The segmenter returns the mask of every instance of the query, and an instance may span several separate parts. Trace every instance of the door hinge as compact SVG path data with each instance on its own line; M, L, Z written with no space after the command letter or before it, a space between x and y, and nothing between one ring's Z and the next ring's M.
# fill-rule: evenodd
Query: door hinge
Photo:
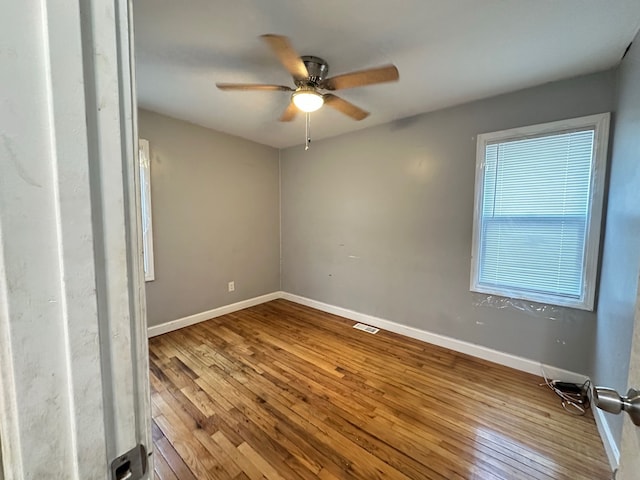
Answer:
M111 464L111 480L138 480L142 479L147 470L147 452L145 446L140 444L134 448L113 460Z

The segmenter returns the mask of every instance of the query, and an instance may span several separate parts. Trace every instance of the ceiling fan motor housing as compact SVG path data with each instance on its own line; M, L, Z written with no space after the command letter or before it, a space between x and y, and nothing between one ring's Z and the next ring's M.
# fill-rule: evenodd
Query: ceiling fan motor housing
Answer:
M329 70L328 63L324 59L314 56L302 56L301 58L309 74L308 80L296 82L297 86L309 84L316 86L327 77Z

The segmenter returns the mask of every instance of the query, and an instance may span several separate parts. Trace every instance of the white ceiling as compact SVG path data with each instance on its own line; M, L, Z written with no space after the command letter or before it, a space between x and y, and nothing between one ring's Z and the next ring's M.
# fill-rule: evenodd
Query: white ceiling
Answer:
M291 124L276 121L290 100L287 92L221 92L215 86L216 82L270 83L294 86L290 76L258 37L269 32L288 36L300 55L316 55L329 61L329 76L390 63L397 65L401 81L335 92L372 114L359 123L327 107L311 115L313 139L320 139L465 102L573 76L602 70L615 66L640 26L640 0L631 0L299 0L134 0L135 44L139 103L142 107L278 148L304 143L304 118L301 114Z

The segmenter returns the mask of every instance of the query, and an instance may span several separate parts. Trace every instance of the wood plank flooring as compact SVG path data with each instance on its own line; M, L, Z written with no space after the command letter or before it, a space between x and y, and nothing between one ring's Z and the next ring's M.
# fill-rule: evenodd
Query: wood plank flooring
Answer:
M374 335L351 328L354 322L280 299L150 339L155 477L160 480L251 479L548 479L608 479L612 477L591 413L581 418L564 413L555 395L540 384L540 378L384 331Z

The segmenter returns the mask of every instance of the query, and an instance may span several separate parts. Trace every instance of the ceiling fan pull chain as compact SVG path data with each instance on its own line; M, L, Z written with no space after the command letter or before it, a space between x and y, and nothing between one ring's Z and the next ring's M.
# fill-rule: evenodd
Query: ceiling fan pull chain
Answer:
M305 151L309 149L310 144L311 140L310 135L310 114L308 111L306 114L306 134Z

